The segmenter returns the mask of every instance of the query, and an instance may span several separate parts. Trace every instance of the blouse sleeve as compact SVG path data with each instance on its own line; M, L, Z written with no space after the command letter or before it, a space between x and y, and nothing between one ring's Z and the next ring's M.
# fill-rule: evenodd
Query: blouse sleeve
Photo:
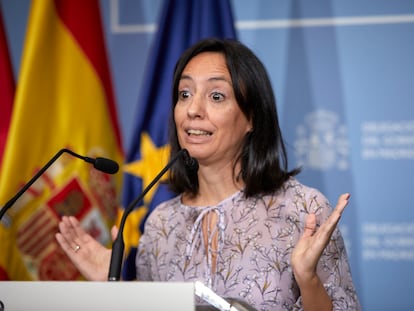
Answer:
M323 253L318 263L317 272L319 277L323 283L325 288L333 303L333 310L360 310L360 306L352 278L348 258L343 238L338 226L333 233L330 241ZM313 188L310 194L306 198L305 206L309 207L304 212L300 223L304 224L305 218L309 212L314 212L317 216L317 227L319 227L328 217L332 211L332 208L325 196ZM300 296L296 306L299 308L296 310L303 310Z

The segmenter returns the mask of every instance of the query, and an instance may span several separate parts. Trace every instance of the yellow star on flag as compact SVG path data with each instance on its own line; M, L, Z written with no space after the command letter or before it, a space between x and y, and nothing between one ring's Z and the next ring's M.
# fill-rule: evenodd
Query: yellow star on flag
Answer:
M141 136L141 159L125 165L124 167L124 171L140 178L143 180L143 189L145 189L162 169L163 169L168 162L170 150L169 144L158 148L152 141L151 138L148 134L144 132ZM152 199L155 192L157 188L157 183L147 194L143 200L146 206ZM161 181L166 180L168 173L159 180Z

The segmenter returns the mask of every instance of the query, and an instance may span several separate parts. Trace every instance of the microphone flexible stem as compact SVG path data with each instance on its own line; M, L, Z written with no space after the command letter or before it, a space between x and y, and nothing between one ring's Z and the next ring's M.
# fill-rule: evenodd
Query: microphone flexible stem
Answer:
M72 153L70 150L66 149L61 149L48 161L46 165L45 165L31 178L29 182L28 182L17 192L15 196L10 199L3 207L0 212L0 220L7 211L17 200L45 171L60 157L62 153L67 152Z
M159 173L153 180L133 202L125 209L121 219L117 236L113 243L112 248L111 258L108 276L108 281L119 281L120 277L122 264L124 249L124 245L123 232L127 216L143 198L146 194L155 184L169 169L176 161L183 154L188 151L185 149L181 149Z
M3 207L0 211L0 221L4 215L7 211L21 196L48 168L65 152L70 154L89 163L94 163L93 159L88 157L84 157L68 149L64 148L63 148L56 153L27 183L17 192L15 196L10 199Z

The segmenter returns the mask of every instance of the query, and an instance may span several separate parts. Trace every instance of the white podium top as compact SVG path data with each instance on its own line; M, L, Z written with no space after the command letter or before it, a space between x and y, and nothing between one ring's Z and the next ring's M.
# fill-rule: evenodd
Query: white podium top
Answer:
M194 283L136 282L106 282L72 281L67 282L53 281L0 281L0 311L28 311L32 310L53 311L99 310L104 311L120 310L125 311L134 310L151 311L170 310L195 311L195 292Z

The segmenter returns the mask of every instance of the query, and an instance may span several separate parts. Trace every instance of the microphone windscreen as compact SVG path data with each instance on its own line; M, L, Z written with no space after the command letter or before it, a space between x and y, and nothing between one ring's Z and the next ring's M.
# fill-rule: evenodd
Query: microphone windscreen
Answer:
M198 162L195 158L191 157L186 149L183 149L184 155L184 159L187 171L187 172L192 173L192 174L197 173L199 166Z
M114 174L119 171L119 167L118 163L112 160L105 158L99 157L95 159L94 166L94 167L99 170L105 173L110 174Z

